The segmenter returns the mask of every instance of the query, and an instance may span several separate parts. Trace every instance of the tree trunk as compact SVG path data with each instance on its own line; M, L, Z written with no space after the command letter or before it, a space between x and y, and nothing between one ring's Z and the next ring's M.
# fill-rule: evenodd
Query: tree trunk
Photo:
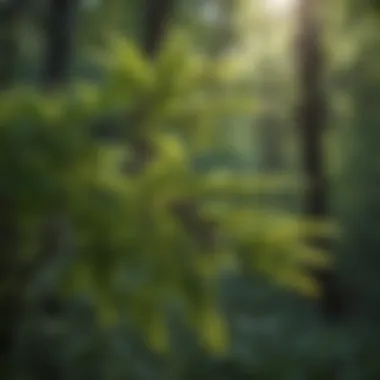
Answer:
M43 77L44 84L48 88L66 84L69 78L72 53L72 39L75 22L75 17L78 0L50 0L47 16L46 33L47 38Z
M61 214L48 217L41 238L41 251L39 257L26 265L20 262L17 255L18 246L17 241L18 223L14 205L10 201L9 197L5 196L0 199L1 216L0 221L0 250L2 254L2 264L6 266L0 270L0 283L2 287L10 282L10 291L0 298L0 361L2 378L6 379L11 378L18 369L13 367L14 335L24 310L24 298L26 289L37 272L49 262L59 249L61 242L62 235L68 228L61 223L57 228L56 218L60 218ZM46 61L44 67L44 85L50 90L66 83L68 78L71 47L70 29L72 29L72 17L76 0L51 0L48 17ZM61 305L60 298L49 293L41 295L40 306L48 316L55 317ZM7 79L3 85L10 86L10 78L6 77L12 68L9 57L1 75ZM9 40L8 52L14 54L16 48L12 47ZM62 371L56 367L55 378L59 379ZM13 4L20 4L15 1L8 3Z
M0 200L1 213L0 222L0 243L1 261L0 284L2 291L0 297L0 373L2 378L8 379L11 373L11 362L13 346L13 339L15 331L15 321L19 313L20 301L21 296L17 286L13 281L17 263L18 239L17 240L18 230L18 226L14 206L11 202L9 195L4 195Z
M317 0L300 0L299 17L299 36L297 50L298 69L300 85L300 99L298 119L298 124L302 147L302 163L306 181L305 204L305 214L308 219L324 221L328 215L328 193L326 173L324 166L324 151L323 142L326 125L326 112L325 95L323 90L324 70L323 54L320 39L320 25L317 13ZM342 298L337 290L334 273L328 270L321 270L313 273L322 290L321 308L327 319L331 320L342 316L343 312ZM312 239L311 244L326 250L329 245L326 238Z
M78 0L51 0L48 7L46 37L47 38L43 78L43 84L47 91L56 91L67 85L70 80L70 68L72 60L73 44L73 39L75 27L75 18L78 4ZM67 255L72 254L66 250L71 236L70 223L65 212L59 209L53 211L46 218L42 231L40 247L41 251L37 270L54 262L60 261L58 255ZM46 317L46 322L53 322L61 317L64 307L64 303L56 289L47 289L39 293L37 302ZM49 364L50 376L58 380L64 377L63 372L59 362ZM41 357L40 367L43 371L46 366L46 358Z
M159 50L161 44L166 30L174 9L175 1L173 0L163 0L159 1L153 0L146 0L146 6L144 10L144 22L145 20L143 35L143 39L142 43L144 52L151 58L154 58Z
M6 1L0 2L0 78L0 84L1 90L9 88L14 82L17 67L18 49L18 44L17 33L19 18L23 10L25 4L25 0L15 0L11 1Z
M9 378L11 369L11 362L15 321L19 311L20 299L20 295L17 285L13 283L14 274L17 269L18 231L17 217L11 195L7 191L3 192L0 188L0 250L1 254L0 285L1 290L0 299L0 376L5 379ZM20 16L24 8L25 2L22 0L15 0L0 3L0 90L7 90L11 87L15 80L16 74L16 66L18 58L18 46L17 29Z

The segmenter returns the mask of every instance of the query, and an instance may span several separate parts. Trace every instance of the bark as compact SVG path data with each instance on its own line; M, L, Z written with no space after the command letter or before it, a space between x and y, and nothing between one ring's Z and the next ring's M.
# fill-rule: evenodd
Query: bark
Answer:
M21 294L14 280L18 269L17 265L18 243L18 225L15 205L12 200L12 196L6 191L0 190L0 249L1 255L0 286L1 290L0 295L0 373L3 378L7 379L10 375L10 365L12 353L15 321L19 312ZM0 90L7 90L13 85L16 75L16 66L18 59L18 40L17 31L20 17L24 9L25 0L15 0L0 3Z
M46 48L44 74L44 85L47 91L55 91L60 89L68 84L70 79L70 68L72 59L73 43L73 32L75 29L75 17L78 4L78 0L50 0L48 4L48 15L46 34L47 43ZM64 242L67 237L68 222L62 210L56 210L47 217L42 233L41 240L41 259L39 264L46 263L55 259L60 247ZM50 294L47 298L46 304L54 303L58 304L58 300L52 301L52 297ZM47 305L46 309L50 309Z
M13 282L16 262L17 258L18 238L17 220L15 216L14 207L10 200L9 196L6 195L1 198L0 236L1 267L0 280L0 284L2 291L0 295L0 371L2 378L7 379L10 375L10 365L12 354L15 319L18 315L20 303L20 293Z
M70 70L73 52L73 38L74 34L77 9L79 2L76 0L50 0L49 4L46 37L47 38L43 84L48 92L60 90L62 87L67 86L70 80ZM61 255L71 255L67 248L71 237L71 226L65 211L57 209L51 212L46 218L40 239L41 243L41 249L36 272L47 266L51 265L55 262L60 261ZM44 312L47 322L56 320L60 318L64 309L64 303L56 289L45 289L38 297L36 301L40 309ZM64 375L59 363L53 363L49 366L50 376L60 380Z
M328 187L324 162L324 151L323 142L326 125L326 113L327 113L323 83L324 67L322 45L320 41L320 25L317 15L316 0L300 0L299 19L299 36L297 49L298 69L300 84L300 104L298 116L298 124L302 147L302 159L303 169L306 181L305 204L305 214L307 218L315 220L325 220L328 216ZM320 271L312 271L322 290L321 309L327 319L334 320L342 316L344 312L343 298L338 290L334 273L328 269ZM312 239L310 243L325 250L329 248L329 243L326 239Z
M166 30L172 16L175 3L175 0L163 0L159 1L151 0L146 0L146 4L144 12L144 19L145 25L143 36L143 49L150 58L154 58L159 50L161 44Z
M18 58L18 40L17 35L19 19L24 8L25 2L24 0L15 0L11 1L0 2L0 82L1 90L7 89L14 83L16 72L16 66Z
M69 78L72 53L72 38L75 27L75 19L76 9L78 4L78 0L50 0L47 16L46 29L46 53L45 57L43 78L44 84L48 87L54 87L58 85L62 85L67 83Z

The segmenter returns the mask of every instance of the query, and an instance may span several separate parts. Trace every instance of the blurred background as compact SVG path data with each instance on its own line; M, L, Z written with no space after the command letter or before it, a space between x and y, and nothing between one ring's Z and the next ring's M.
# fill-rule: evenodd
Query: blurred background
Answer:
M231 379L290 380L378 380L380 376L380 233L380 156L378 145L380 138L380 3L375 0L1 0L0 5L0 373L3 380L156 380Z

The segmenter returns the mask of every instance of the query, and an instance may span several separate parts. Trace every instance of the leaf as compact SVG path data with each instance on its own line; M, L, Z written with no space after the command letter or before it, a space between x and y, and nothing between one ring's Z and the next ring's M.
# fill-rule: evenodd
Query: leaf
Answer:
M214 354L219 355L223 355L227 353L229 345L228 328L225 320L221 314L214 309L205 309L199 316L199 329L200 339L206 350Z
M151 317L151 321L148 327L148 342L150 347L155 351L161 353L167 353L169 350L169 332L166 321L163 314L156 312Z

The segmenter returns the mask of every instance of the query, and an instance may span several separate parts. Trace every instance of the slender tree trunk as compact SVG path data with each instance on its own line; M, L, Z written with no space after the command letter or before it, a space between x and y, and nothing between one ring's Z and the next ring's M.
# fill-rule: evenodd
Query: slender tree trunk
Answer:
M72 44L73 30L75 30L75 15L78 4L78 0L50 0L47 16L46 33L47 40L46 45L46 51L44 64L43 81L48 88L66 84L69 79L70 70L73 48Z
M306 181L305 204L305 213L307 217L316 220L325 220L328 215L328 191L326 173L324 166L324 151L323 142L326 125L326 108L323 81L324 70L323 53L320 38L320 25L317 13L317 0L300 0L299 17L299 36L297 49L298 67L300 86L300 99L298 119L298 124L302 147L302 162ZM323 270L324 271L313 272L322 289L321 309L328 319L335 319L342 316L343 310L342 298L338 292L333 271ZM312 239L311 244L323 249L329 249L327 239Z
M25 0L14 0L12 1L6 1L0 2L0 78L0 82L1 90L9 88L13 84L15 77L18 54L18 43L17 32L19 20L25 4Z
M151 0L146 0L146 4L144 12L144 30L142 43L144 52L151 58L154 58L158 52L166 31L169 22L172 16L175 3L175 0L163 0L159 1Z
M300 11L300 34L298 54L299 58L300 94L300 100L299 128L302 138L303 158L304 172L306 177L307 185L305 208L306 215L318 218L324 218L327 214L327 191L325 173L323 165L323 138L325 127L326 112L324 99L323 86L323 75L324 71L323 62L323 55L319 38L319 25L314 14L313 1L309 1L303 0Z
M44 79L43 84L47 91L53 91L60 90L63 86L67 85L70 79L70 68L72 59L73 43L73 39L75 27L75 17L78 4L78 0L50 0L48 4L46 39L46 49L44 67ZM66 218L62 214L62 210L58 210L47 220L43 230L41 244L44 258L48 259L49 254L52 255L58 250L58 241L67 228Z
M13 339L15 331L15 321L19 313L20 301L20 293L18 290L17 284L13 283L17 263L18 245L18 225L14 206L11 202L8 194L1 195L0 204L1 209L0 224L0 247L1 257L0 284L2 291L0 295L0 374L2 378L8 379L11 372L11 362L13 346Z
M18 236L18 229L17 216L15 210L15 206L9 193L0 188L0 249L1 255L0 286L1 290L0 297L0 376L5 379L9 378L11 369L11 362L15 321L19 311L20 301L20 293L16 284L12 283L17 266ZM19 20L25 4L24 0L15 0L0 3L0 91L9 89L15 81L18 56L18 40L17 31Z
M70 69L72 61L73 51L73 40L75 28L76 15L78 4L78 0L50 0L47 14L46 45L43 78L43 84L48 92L60 90L70 82ZM41 238L40 267L50 265L59 260L60 255L70 255L68 248L71 237L71 229L66 212L58 209L53 211L46 218L42 232ZM38 302L39 306L45 314L47 322L53 322L61 317L64 308L64 304L56 289L50 289L40 293ZM49 378L53 377L58 380L64 376L62 369L58 363L49 363ZM46 364L46 360L43 356L41 359L41 368L45 368Z
M13 265L11 275L15 289L8 297L8 311L5 315L6 320L1 320L1 326L9 333L5 338L1 334L0 344L0 359L4 365L3 375L6 380L23 369L15 368L12 362L13 354L13 348L15 341L14 333L24 313L25 306L24 297L26 290L36 273L52 261L56 255L61 253L62 240L66 240L67 232L66 218L59 211L53 215L47 217L41 236L40 250L39 257L25 266L17 260L17 246L8 239L17 233L17 220L13 222L15 231L9 231L9 226L3 226L0 222L1 252L10 251L14 260L9 265ZM50 0L48 17L46 57L44 67L43 83L48 91L53 90L67 82L71 55L71 35L70 31L73 27L72 18L76 0ZM60 298L52 291L48 289L45 294L39 295L38 303L48 318L55 318L60 312L62 304ZM2 211L2 216L6 215L8 221L17 217L14 208L5 215ZM60 379L62 371L53 363L54 378ZM46 358L42 358L41 367L45 365ZM9 210L6 206L1 210ZM7 239L2 237L7 235Z

